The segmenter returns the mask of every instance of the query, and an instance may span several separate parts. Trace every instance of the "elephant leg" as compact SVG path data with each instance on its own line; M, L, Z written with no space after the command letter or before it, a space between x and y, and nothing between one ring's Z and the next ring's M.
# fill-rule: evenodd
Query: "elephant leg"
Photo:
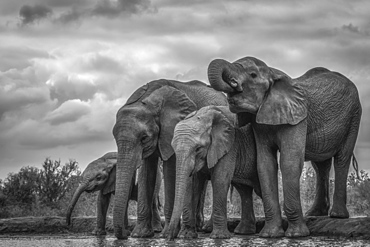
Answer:
M241 220L237 227L234 229L234 233L237 234L247 235L250 234L255 234L256 232L256 227L255 216L253 206L253 188L247 185L235 184L234 186L238 192L240 196L241 200Z
M154 199L153 206L153 212L152 225L154 232L158 233L162 231L163 229L161 222L161 218L159 212L159 198L157 195Z
M207 187L208 183L208 179L206 175L205 177L201 179L203 182L203 183L199 188L199 192L195 191L195 193L200 193L199 199L198 202L196 209L196 230L198 231L202 231L202 228L204 224L204 205ZM202 174L198 174L201 175L202 177Z
M92 234L95 235L106 235L106 228L105 230L106 222L106 217L109 206L110 201L111 193L104 195L101 190L98 195L97 204L97 225L95 229L93 230Z
M281 212L279 203L278 192L278 167L276 157L276 150L271 149L262 143L259 142L265 138L256 136L257 151L257 167L259 179L261 182L261 190L264 209L265 217L265 224L262 230L260 231L259 236L267 238L272 237L284 237L284 232L282 223Z
M175 197L175 192L176 170L176 157L177 156L173 155L168 160L163 162L163 168L164 184L165 200L164 207L165 225L160 235L161 238L167 238L168 236L169 225L171 218L173 210ZM178 225L178 231L180 227Z
M159 193L160 191L162 181L162 177L161 170L158 166L157 173L157 175L155 187L154 191L153 208L153 212L152 225L154 232L161 232L163 229L161 221L161 218L159 213L160 209Z
M181 229L178 235L179 238L192 239L198 237L196 226L196 222L199 208L200 208L201 193L203 192L206 178L206 176L200 172L194 174L191 178L191 183L189 183L186 191L185 200L182 218L182 224Z
M314 169L316 173L316 193L314 202L311 208L306 212L306 216L327 216L329 211L330 206L329 189L329 176L332 162L332 158L321 162L311 162Z
M351 127L348 134L347 138L341 149L334 157L335 181L335 187L333 199L333 205L330 211L330 217L335 218L348 218L349 214L346 206L347 196L347 182L348 172L350 164L357 138L361 117L361 112L352 118Z
M347 196L347 179L349 167L350 165L351 155L345 155L341 152L334 156L335 179L335 183L333 199L333 205L330 211L330 217L335 218L349 218L349 213L346 206Z
M212 179L211 179L213 191L213 204L212 208L213 224L213 229L209 237L216 239L223 239L230 238L231 235L227 227L227 196L231 182L231 174L221 174L226 171L220 171L219 167L215 167L214 171L212 175Z
M308 236L310 233L308 228L303 218L300 196L300 178L304 163L306 136L306 121L304 121L295 126L283 129L281 133L281 146L280 165L281 169L284 199L284 211L288 221L288 227L285 233L285 237L301 237Z
M152 218L153 214L152 211L153 197L156 180L157 169L158 165L158 156L155 154L153 154L144 161L138 172L138 189L137 212L137 222L134 229L131 234L131 237L139 238L154 237L154 232L152 226Z

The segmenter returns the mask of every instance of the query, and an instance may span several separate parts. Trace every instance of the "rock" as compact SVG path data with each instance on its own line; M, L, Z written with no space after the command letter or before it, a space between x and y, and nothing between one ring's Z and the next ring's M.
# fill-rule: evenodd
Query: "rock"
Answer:
M79 234L91 234L96 225L96 217L73 217L71 226L67 226L64 217L21 217L19 218L0 219L0 234L6 235L13 234ZM370 217L363 217L344 219L338 219L327 217L307 217L306 222L312 236L325 236L362 239L370 239ZM232 232L238 224L241 219L235 218L228 219L228 229ZM113 233L113 222L112 217L107 217L106 229L108 233ZM258 218L256 223L257 233L261 230L264 224L264 218ZM136 219L132 218L129 221L129 229L132 230L135 225ZM285 230L287 226L287 222L285 218L283 223Z

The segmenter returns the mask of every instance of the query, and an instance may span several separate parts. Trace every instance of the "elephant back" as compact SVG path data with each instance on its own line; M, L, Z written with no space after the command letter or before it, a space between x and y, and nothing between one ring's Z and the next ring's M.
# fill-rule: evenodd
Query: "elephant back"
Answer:
M315 157L309 154L328 152L330 150L338 150L347 137L354 125L358 124L362 111L358 91L354 83L340 73L321 68L315 68L307 72L303 77L295 79L298 85L305 90L305 94L308 108L307 121L306 156L307 161ZM335 144L327 141L327 140L336 140Z
M226 96L221 92L217 91L210 86L202 82L197 80L186 82L184 83L176 81L172 81L174 86L181 91L183 91L196 105L198 110L203 107L212 105L219 106L228 106L228 102Z

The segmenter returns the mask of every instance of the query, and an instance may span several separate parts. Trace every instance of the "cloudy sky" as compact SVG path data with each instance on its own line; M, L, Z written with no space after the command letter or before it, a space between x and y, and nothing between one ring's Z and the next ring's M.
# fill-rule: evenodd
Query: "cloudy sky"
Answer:
M361 169L370 169L370 111L370 20L369 16L370 2L366 0L336 0L330 1L312 0L260 1L188 0L184 1L156 0L0 0L0 179L4 179L9 172L16 172L24 165L40 166L45 158L60 159L64 164L70 158L77 160L83 170L90 161L116 148L111 132L117 111L136 88L154 79L165 78L185 81L195 79L207 82L206 69L212 59L221 57L232 61L245 56L256 56L271 66L281 69L293 77L297 77L312 67L321 66L338 71L350 78L358 87L362 101L363 111L361 130L356 149Z

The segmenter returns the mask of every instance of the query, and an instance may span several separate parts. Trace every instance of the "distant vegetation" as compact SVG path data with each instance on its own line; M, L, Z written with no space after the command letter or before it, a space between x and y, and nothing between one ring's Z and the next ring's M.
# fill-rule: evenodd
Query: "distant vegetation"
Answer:
M58 161L47 158L42 165L41 169L29 166L23 168L17 173L10 173L4 181L0 181L0 218L6 218L28 216L60 216L64 217L69 203L75 190L78 186L80 179L81 172L76 161L72 160L62 165L60 160ZM347 205L351 217L356 216L370 216L370 180L369 175L365 171L361 170L359 179L354 172L349 174L347 182ZM311 166L305 166L301 178L301 200L304 213L309 209L313 202L315 195L315 186L316 182L315 173ZM74 210L73 216L96 216L96 203L97 193L83 193L80 198ZM240 203L240 198L236 190L233 190L233 195L228 197L228 213L229 217L240 217L241 210ZM212 188L209 182L206 197L204 213L208 218L212 209ZM258 216L263 216L263 205L261 199L254 195L255 213ZM130 202L129 209L129 216L136 216L136 202ZM281 182L281 176L279 174L279 191L281 206L283 201L283 196ZM330 180L330 194L332 199L334 188L334 180ZM160 195L160 199L163 204L164 201L163 188L163 180ZM112 209L113 203L111 203L109 214L112 215Z

